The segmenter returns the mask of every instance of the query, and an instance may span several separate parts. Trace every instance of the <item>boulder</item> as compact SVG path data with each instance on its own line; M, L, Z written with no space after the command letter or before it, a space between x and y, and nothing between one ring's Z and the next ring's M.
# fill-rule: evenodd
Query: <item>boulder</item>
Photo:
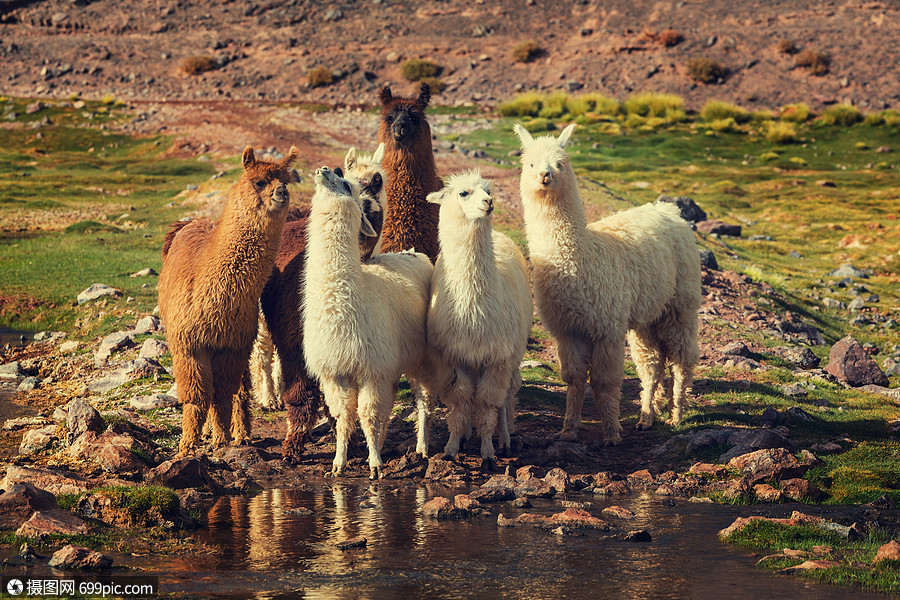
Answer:
M133 398L129 401L130 406L136 410L149 411L169 407L174 407L177 403L177 399L162 393L158 393L148 396L141 396Z
M88 288L79 293L77 297L77 301L79 305L105 296L114 297L122 297L122 292L121 291L104 284L95 283Z
M830 351L828 364L824 369L839 380L851 386L856 387L872 384L885 387L889 385L888 378L873 359L867 354L859 343L851 336L847 336L833 345Z
M634 512L626 508L617 505L613 505L605 508L600 513L605 516L611 516L623 519L632 519L636 516Z
M53 568L64 569L106 569L111 567L113 563L113 558L107 555L81 547L72 545L68 545L54 553L49 562L49 566Z
M153 338L149 338L144 341L141 347L139 354L140 358L152 359L156 359L168 353L169 351L169 347L167 343Z
M641 529L628 532L621 537L622 541L635 542L648 542L652 541L652 536L646 529Z
M867 279L869 277L869 273L856 268L851 264L845 263L838 268L824 275L828 277L844 278L846 277Z
M113 353L136 346L131 332L116 332L106 336L101 342L95 357L95 364L102 366Z
M783 496L782 491L774 488L770 485L766 484L758 484L753 487L753 491L757 499L763 502L780 502Z
M134 330L136 334L145 334L157 332L163 332L164 328L160 319L160 318L154 315L147 315L139 320L136 325Z
M18 451L20 455L29 455L39 453L49 448L58 438L56 434L57 428L57 424L52 424L40 429L33 429L25 433L19 447Z
M503 514L498 515L497 523L499 527L510 527L525 526L549 528L563 527L593 529L608 531L612 528L607 522L595 517L580 509L569 508L562 512L549 516L528 513L524 513L513 519L506 519Z
M740 341L736 341L728 344L722 349L722 354L728 356L737 356L746 357L750 355L750 351L746 344Z
M428 467L425 474L425 479L430 480L465 481L468 477L468 473L465 468L453 462L437 457L432 457L428 463Z
M569 491L570 487L570 479L568 474L563 469L555 468L549 471L543 479L544 482L554 490L558 494L562 495Z
M0 494L0 529L16 529L30 517L35 511L53 509L57 508L57 503L54 495L29 483L25 482L12 484Z
M709 270L715 271L719 270L719 266L715 254L711 250L700 248L699 251L701 265Z
M697 205L693 199L685 196L671 197L664 195L660 195L655 202L659 203L662 202L676 204L680 210L682 218L691 223L706 221L707 215L705 211Z
M90 529L81 518L69 511L56 508L37 511L23 524L16 531L16 536L32 539L42 539L47 536L55 534L68 535L85 535L90 533Z
M735 237L740 237L742 229L741 225L728 224L719 220L705 220L696 223L697 230L703 233L712 234L723 235Z
M738 456L728 461L728 467L736 469L743 475L747 477L749 484L771 479L778 480L786 480L800 477L809 470L810 465L802 463L787 450L783 448L767 448Z
M884 560L900 561L900 544L896 540L892 540L878 548L873 564L877 564Z
M186 457L179 459L166 461L150 471L146 475L145 480L148 485L157 485L176 489L204 487L212 491L216 490L217 486L210 476L205 464L197 458Z
M0 379L18 379L26 376L26 374L23 370L20 363L17 361L6 363L7 364L0 365Z
M35 487L55 495L62 494L79 494L87 491L89 485L86 481L51 470L25 467L14 465L8 465L6 475L0 483L0 489L8 490L12 486L18 483L29 483Z
M85 400L79 398L74 400L68 405L67 420L68 434L67 439L69 444L71 444L84 433L88 431L99 432L103 430L105 423L99 412Z
M453 504L448 498L442 497L436 497L424 504L423 509L425 516L435 519L440 520L458 519L462 517L462 511Z
M36 377L30 376L23 379L19 384L16 389L17 392L24 392L31 391L35 389L40 386L40 380Z
M784 346L775 349L776 354L793 365L803 369L811 369L819 366L821 360L808 348L799 346Z

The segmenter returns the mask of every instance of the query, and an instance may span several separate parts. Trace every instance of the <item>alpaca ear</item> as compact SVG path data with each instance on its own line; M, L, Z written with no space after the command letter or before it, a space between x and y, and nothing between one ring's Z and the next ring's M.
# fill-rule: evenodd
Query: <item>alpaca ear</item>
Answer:
M346 155L344 163L345 167L348 172L353 169L356 165L358 160L358 156L357 151L355 147L351 147Z
M560 135L557 140L560 147L564 149L568 144L576 126L576 124L572 123L564 129Z
M379 145L375 151L372 158L373 162L380 165L383 160L385 152L385 145L382 141Z
M242 156L242 165L245 170L249 169L255 164L256 160L252 146L247 146L244 150Z
M440 205L445 199L448 192L447 188L443 188L435 192L429 194L426 198L427 202Z
M361 217L360 232L367 237L378 237L378 235L374 228L366 216L364 212L363 212Z
M517 123L513 125L513 130L519 139L522 147L524 148L528 146L534 142L534 139L530 133L521 124Z
M335 167L333 170L334 173L339 177L343 177L343 169L342 171L341 167Z
M381 100L382 105L386 105L391 102L393 98L390 87L386 85L380 90L379 96L380 102Z
M417 99L417 103L421 105L423 108L427 107L430 101L431 97L431 89L429 85L425 82L421 82L419 94Z
M299 149L295 146L292 145L287 155L282 159L280 163L283 168L287 168L298 158L299 154Z

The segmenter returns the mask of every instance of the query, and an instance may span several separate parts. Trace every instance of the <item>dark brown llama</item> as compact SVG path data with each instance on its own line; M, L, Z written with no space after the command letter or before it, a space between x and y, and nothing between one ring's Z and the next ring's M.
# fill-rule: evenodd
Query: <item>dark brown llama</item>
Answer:
M287 430L282 449L284 460L298 460L314 426L317 413L321 404L321 394L317 381L309 376L303 354L303 331L300 310L302 303L308 209L293 210L284 227L281 244L275 262L275 267L262 293L260 302L272 340L280 358L284 388L282 397L287 413ZM362 186L360 197L365 212L376 232L380 231L382 210L379 201L382 185L381 175L376 172L361 182ZM360 234L360 250L363 259L370 257L373 249L367 245L370 238Z
M277 162L257 160L249 145L242 154L243 174L230 191L221 219L214 224L202 219L173 223L163 242L163 265L158 283L160 309L172 353L174 374L183 406L182 436L178 456L186 456L195 451L207 412L211 418L213 447L219 447L231 441L238 443L249 439L250 427L246 393L238 394L239 388L249 389L248 360L258 328L258 305L261 292L272 270L289 206L289 195L286 185L291 182L291 164L300 152L294 146L285 158Z
M439 206L426 202L427 194L440 190L444 186L437 174L431 140L431 132L425 113L431 95L430 88L426 83L421 83L418 96L413 98L394 97L389 87L385 85L379 95L382 106L381 120L379 126L379 141L385 144L385 154L382 164L387 180L387 198L381 248L382 252L397 252L413 248L425 254L434 262L439 252L438 233Z

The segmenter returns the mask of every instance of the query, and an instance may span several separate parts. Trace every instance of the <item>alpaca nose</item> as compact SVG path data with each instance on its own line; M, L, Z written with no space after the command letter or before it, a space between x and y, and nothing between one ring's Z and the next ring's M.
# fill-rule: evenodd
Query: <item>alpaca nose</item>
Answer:
M405 124L401 123L397 124L393 127L393 135L396 140L402 139L406 134L408 129Z
M278 204L283 204L288 201L289 195L286 186L283 184L281 184L277 187L276 187L273 193L273 201Z
M549 170L544 170L540 172L541 181L542 185L549 185L552 180L552 175Z
M485 200L487 207L487 214L491 214L493 210L494 207L492 199L490 197Z

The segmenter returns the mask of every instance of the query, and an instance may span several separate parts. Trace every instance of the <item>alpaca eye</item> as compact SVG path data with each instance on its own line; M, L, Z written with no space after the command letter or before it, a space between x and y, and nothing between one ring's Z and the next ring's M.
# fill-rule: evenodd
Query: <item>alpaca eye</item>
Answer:
M556 167L558 170L561 169L562 165L562 162L557 162Z
M467 197L469 193L468 191L464 190L463 190L459 192L459 196L462 197Z
M256 189L261 191L265 188L266 184L264 181L257 181L255 184Z
M529 167L532 168L534 167L533 163L529 163Z

